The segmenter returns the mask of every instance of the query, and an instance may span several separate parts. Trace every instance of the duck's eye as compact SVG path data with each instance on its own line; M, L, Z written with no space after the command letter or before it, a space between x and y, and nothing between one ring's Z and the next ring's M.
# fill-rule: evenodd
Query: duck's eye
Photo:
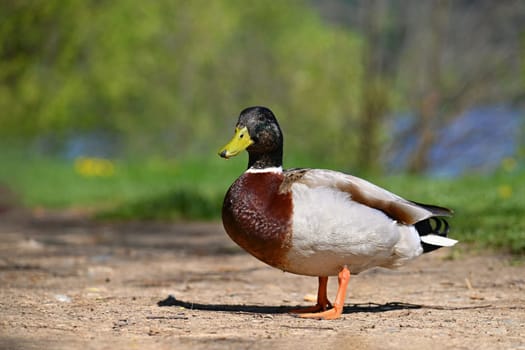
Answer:
M241 140L244 136L244 135L242 132L239 136L240 139L241 137Z

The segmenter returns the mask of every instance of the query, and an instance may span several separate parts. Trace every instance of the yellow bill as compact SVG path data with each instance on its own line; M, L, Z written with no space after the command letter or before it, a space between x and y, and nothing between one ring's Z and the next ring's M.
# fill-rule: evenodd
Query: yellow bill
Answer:
M231 157L235 156L250 146L253 142L246 127L241 128L237 127L235 130L235 134L229 143L219 150L218 154L222 157L227 159Z

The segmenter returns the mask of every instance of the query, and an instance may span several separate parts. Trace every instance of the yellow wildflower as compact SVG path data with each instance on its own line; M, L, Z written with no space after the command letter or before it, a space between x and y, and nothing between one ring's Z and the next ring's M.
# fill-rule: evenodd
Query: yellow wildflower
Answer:
M500 198L505 199L509 198L512 196L513 190L511 186L509 185L500 185L498 188L498 193L500 197Z
M102 158L90 157L79 157L75 160L74 167L75 171L79 174L86 177L109 177L115 175L115 166L113 162L107 159Z

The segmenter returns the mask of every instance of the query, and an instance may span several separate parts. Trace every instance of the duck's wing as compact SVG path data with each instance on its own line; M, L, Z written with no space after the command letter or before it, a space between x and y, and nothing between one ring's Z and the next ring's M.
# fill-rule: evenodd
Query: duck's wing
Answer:
M364 205L374 208L383 212L393 219L401 223L411 225L431 217L440 216L451 216L454 212L447 208L419 203L407 200L367 181L358 177L335 171L320 169L291 169L284 172L285 179L281 187L282 192L290 190L293 183L297 182L302 183L310 187L326 187L333 188L348 193L351 199Z

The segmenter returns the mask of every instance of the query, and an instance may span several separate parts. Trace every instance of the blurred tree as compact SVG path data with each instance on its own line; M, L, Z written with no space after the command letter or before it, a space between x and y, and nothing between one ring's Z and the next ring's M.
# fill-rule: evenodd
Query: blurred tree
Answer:
M363 3L360 9L359 24L360 30L363 34L365 43L362 52L362 60L363 72L361 80L361 95L359 129L357 136L359 140L357 151L358 156L357 165L360 170L379 170L379 155L381 151L380 139L381 125L386 113L390 108L389 103L390 97L389 87L392 83L392 72L386 62L389 58L385 53L385 41L388 22L388 4L383 1L372 0Z
M43 134L60 141L75 134L103 130L126 144L129 154L148 153L175 156L193 153L211 153L223 142L223 133L231 133L234 118L243 107L255 104L267 105L276 112L286 131L286 153L324 160L329 153L331 165L348 169L357 165L361 169L379 168L380 153L389 135L387 116L401 110L414 111L419 120L407 131L419 139L411 157L411 170L418 173L425 169L429 150L435 142L440 125L451 122L459 112L473 105L523 100L523 80L518 73L524 57L522 46L525 18L525 4L518 0L495 2L487 0L440 0L431 2L391 0L348 1L344 0L281 1L241 0L194 1L176 0L103 2L96 0L26 0L0 2L0 137L18 137L29 141ZM330 21L323 21L309 4L313 4Z
M355 1L335 0L311 1L325 17L360 33L366 38L367 44L365 68L373 71L364 75L361 110L361 127L358 131L361 141L361 167L373 166L374 159L380 158L380 149L371 145L381 137L381 132L388 137L388 130L384 130L384 116L396 111L407 110L415 113L418 119L405 133L418 137L410 158L409 170L418 173L426 170L429 151L437 140L437 133L443 125L451 122L464 110L476 105L523 102L524 84L517 73L524 56L520 51L520 37L525 31L525 2L518 0L496 2L488 0L471 1L467 0L454 1L446 0L429 1L405 0L365 0ZM369 93L372 73L379 77L374 80L379 81L388 98L381 94ZM396 142L406 142L402 134L397 140L391 140L389 149L396 149ZM386 108L371 109L371 100ZM362 11L367 15L363 26ZM376 65L375 60L381 61L384 65Z
M236 115L245 106L255 104L267 105L275 110L287 130L292 152L321 157L328 152L339 150L334 158L348 163L346 153L355 147L355 143L344 142L346 134L342 127L357 113L354 100L357 90L356 77L359 73L360 40L352 33L324 24L315 12L300 1L272 2L252 0L204 1L162 0L151 2L132 0L122 2L35 0L3 2L0 7L0 107L5 112L0 115L0 135L31 138L43 134L55 137L93 130L109 131L127 143L129 153L156 153L172 155L214 151L224 139L223 133L231 133ZM305 142L303 135L317 129L319 133Z
M412 132L420 137L412 155L409 170L419 172L426 170L429 150L435 141L441 125L451 122L465 110L475 105L483 105L510 102L521 93L523 86L516 78L516 72L519 66L518 43L519 32L524 31L525 15L525 3L518 1L501 2L481 1L474 2L441 0L426 6L419 4L418 12L412 14L418 18L413 25L424 29L406 40L404 51L406 57L410 57L400 69L401 74L419 75L418 83L412 85L407 94L412 97L410 104L419 116L419 122L415 123ZM417 63L417 51L423 57ZM426 17L431 21L423 21Z

